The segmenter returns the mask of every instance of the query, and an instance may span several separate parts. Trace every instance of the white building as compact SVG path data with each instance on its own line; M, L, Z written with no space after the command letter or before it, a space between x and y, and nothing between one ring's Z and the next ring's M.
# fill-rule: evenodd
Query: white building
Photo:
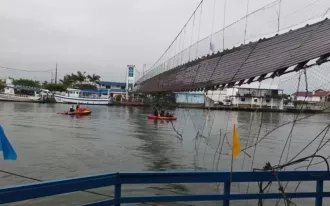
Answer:
M259 107L277 108L281 108L283 104L282 100L282 96L283 90L275 88L256 88L245 86L237 87L222 90L214 91L208 91L207 96L216 102L217 101L222 102L224 105L240 107L252 107L256 108Z
M211 91L207 91L206 96L207 97L212 100L213 100L214 104L216 105L220 104L218 103L220 102L224 103L226 99L230 99L230 94L228 95L227 89L222 89L224 90L217 90Z
M316 102L323 102L328 101L330 100L329 95L330 95L330 91L325 91L321 89L310 92L296 92L291 95L293 100L296 101Z

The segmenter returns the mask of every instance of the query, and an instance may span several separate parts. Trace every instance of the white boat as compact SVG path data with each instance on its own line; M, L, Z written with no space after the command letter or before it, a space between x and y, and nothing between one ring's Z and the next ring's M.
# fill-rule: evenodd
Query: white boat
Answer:
M25 87L16 86L12 84L12 79L6 79L6 87L5 87L3 92L0 92L0 101L10 101L29 102L38 102L42 100L45 95L51 95L50 91L48 90L42 89L38 89L39 91L35 88L36 89ZM15 89L26 90L34 91L34 95L27 95L15 94Z
M86 91L78 89L72 89L68 88L66 93L56 94L54 95L56 102L62 103L75 104L79 103L80 104L99 105L108 105L112 104L114 98L110 97L109 92L106 94L99 93Z

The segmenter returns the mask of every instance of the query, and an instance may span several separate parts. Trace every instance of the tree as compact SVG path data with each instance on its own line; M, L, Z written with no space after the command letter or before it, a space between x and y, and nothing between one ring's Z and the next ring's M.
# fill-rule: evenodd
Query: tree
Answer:
M0 90L3 90L5 88L5 84L4 83L0 81Z
M77 71L77 72L75 75L74 73L66 75L63 78L60 82L67 87L72 87L84 89L96 89L96 87L95 85L87 84L82 83L87 79L91 82L93 83L97 83L100 79L101 78L100 76L95 74L89 75L86 76L86 72Z
M63 84L59 84L49 83L50 84L45 84L47 85L43 86L44 89L48 89L50 91L58 91L63 92L61 91L66 91L67 87L67 86Z
M100 76L93 73L92 75L87 75L87 79L88 78L90 82L96 83L99 82L101 77Z
M40 81L36 81L28 79L14 79L13 82L14 85L17 86L22 86L33 87L40 88L41 86L39 82Z
M121 95L116 95L115 97L115 101L118 102L120 102L122 97Z
M81 83L85 81L86 79L85 73L87 72L83 72L83 74L81 71L77 71L76 78L77 81Z
M45 81L42 83L42 87L44 88L48 83L49 82Z
M61 83L67 86L71 86L75 83L77 82L77 75L76 75L72 73L71 75L65 75L62 80L60 80Z
M75 84L74 87L78 89L88 89L93 90L98 88L94 85L88 84Z

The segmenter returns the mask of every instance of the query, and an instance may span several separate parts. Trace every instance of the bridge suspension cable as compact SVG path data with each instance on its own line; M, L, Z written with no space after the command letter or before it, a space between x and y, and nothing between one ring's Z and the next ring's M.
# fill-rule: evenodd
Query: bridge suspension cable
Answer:
M232 5L224 0L223 13L223 18L222 29L213 32L214 28L220 23L215 23L216 18L216 14L209 12L211 19L212 25L211 34L204 38L205 32L205 26L202 22L208 21L203 16L204 5L209 6L204 0L198 6L170 45L158 61L148 70L149 72L136 82L140 89L143 82L152 78L166 71L166 75L162 75L162 85L160 88L168 88L165 90L173 90L175 84L178 90L180 85L185 85L185 89L194 87L194 89L209 85L209 83L205 84L208 81L212 81L213 86L216 84L230 83L228 77L226 82L220 81L220 77L228 73L224 71L229 64L224 62L226 58L223 60L209 62L209 58L214 58L215 52L223 51L233 46L236 47L240 44L244 44L248 41L255 41L250 47L254 47L264 39L261 39L257 43L256 39L264 36L288 32L288 28L298 28L302 26L301 23L306 21L313 23L320 21L319 18L324 17L330 7L330 3L325 0L315 0L312 2L305 0L300 1L294 0L276 0L260 8L250 12L250 1L246 0L246 12L244 16L235 21L226 16L226 12ZM254 81L258 75L264 75L258 79L263 79L266 74L259 73L252 77L244 71L239 68L232 68L236 74L228 74L233 81L243 83ZM242 60L246 59L240 67L246 66L245 62L250 62L244 55L240 57L237 52L237 60L234 54L231 58L233 63ZM192 65L204 61L209 69L201 68L197 65ZM214 48L214 53L208 57L210 48ZM316 25L312 29L314 33L320 27ZM306 39L314 38L314 34L310 34ZM283 19L290 16L290 21L283 21ZM242 73L246 74L244 78L238 75ZM200 84L192 84L192 79ZM151 85L147 86L143 84L147 88L155 88ZM294 10L288 8L292 8L292 4L296 6ZM199 24L197 28L198 16L199 15ZM277 39L277 36L268 39ZM253 49L251 54L256 55ZM305 45L304 40L300 44ZM314 54L312 58L318 58ZM180 76L180 75L188 76L186 78ZM217 54L216 56L222 56L222 54ZM215 1L211 1L214 6ZM318 25L322 26L322 21ZM279 64L277 69L281 69ZM299 15L304 16L296 18ZM249 81L240 81L249 79ZM308 8L309 12L305 13ZM189 82L185 81L189 78ZM199 58L201 60L195 61ZM208 66L206 64L213 64ZM216 11L213 7L212 10ZM274 70L269 72L275 72Z
M200 2L192 14L188 19L184 26L183 27L179 32L177 35L165 51L157 61L153 64L151 68L153 68L160 60L166 53L174 43L177 39L181 33L182 33L186 26L193 17L195 13L204 1L205 0L201 0ZM151 71L149 70L151 69L147 70L147 71Z

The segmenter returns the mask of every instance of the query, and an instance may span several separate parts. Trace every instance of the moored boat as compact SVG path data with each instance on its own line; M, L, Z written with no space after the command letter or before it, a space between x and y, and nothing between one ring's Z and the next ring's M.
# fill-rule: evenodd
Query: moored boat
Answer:
M23 102L40 102L46 99L46 97L50 96L52 95L50 91L45 89L36 88L24 86L13 85L13 80L11 79L6 79L5 82L5 87L3 91L4 92L0 92L0 101L4 101ZM23 94L16 94L15 91L25 91L25 93Z
M111 105L113 101L113 99L108 93L110 92L104 93L103 93L96 91L92 91L76 89L72 89L68 88L66 93L58 94L54 95L56 102L62 103L77 104L99 105Z

